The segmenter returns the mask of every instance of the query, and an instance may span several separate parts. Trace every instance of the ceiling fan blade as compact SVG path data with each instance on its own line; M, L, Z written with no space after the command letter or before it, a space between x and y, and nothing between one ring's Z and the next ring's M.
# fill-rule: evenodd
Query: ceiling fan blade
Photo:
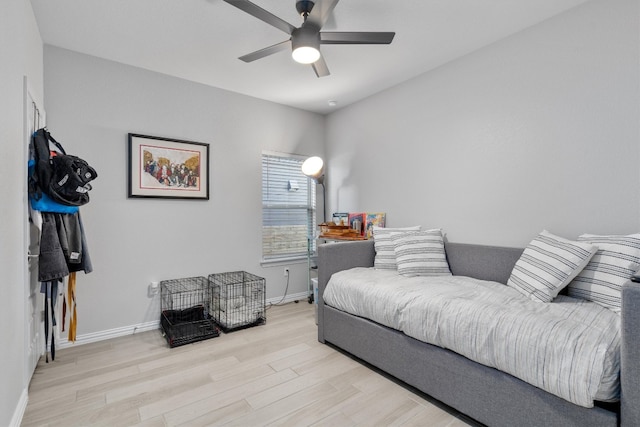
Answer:
M247 0L223 0L227 3L238 8L270 25L279 29L290 35L296 27L292 25L262 8Z
M315 26L319 29L323 27L339 0L318 0L314 5L305 22L303 26L311 24Z
M284 41L248 54L238 58L241 60L248 63L262 58L278 52L283 50L290 49L290 40Z
M395 36L395 32L320 32L321 44L390 44Z
M323 56L321 55L319 59L315 62L311 64L313 69L318 77L324 77L330 75L330 73L326 63Z

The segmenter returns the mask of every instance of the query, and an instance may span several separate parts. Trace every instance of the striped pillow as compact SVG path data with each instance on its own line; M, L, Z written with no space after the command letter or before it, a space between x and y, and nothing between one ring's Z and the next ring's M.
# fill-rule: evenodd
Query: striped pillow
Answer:
M441 229L432 230L411 232L391 236L395 246L395 251L398 273L407 276L450 276L451 274L446 258Z
M634 234L623 236L602 236L586 234L578 237L578 241L582 241L598 246L598 251L581 273L569 284L568 291L569 296L589 300L608 308L615 312L620 313L621 309L621 292L622 286L640 267L640 234Z
M542 302L551 302L566 285L582 270L597 251L597 247L585 242L572 241L553 235L544 229L536 238L532 240L516 263L507 284L535 301Z
M374 268L379 269L385 269L396 270L397 268L394 244L391 236L402 234L411 231L419 231L422 226L416 226L401 228L386 228L373 226L374 247L376 252L374 260Z

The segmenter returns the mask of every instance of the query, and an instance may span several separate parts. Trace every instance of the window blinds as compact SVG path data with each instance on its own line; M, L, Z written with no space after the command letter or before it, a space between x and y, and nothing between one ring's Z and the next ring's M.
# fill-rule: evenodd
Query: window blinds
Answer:
M303 159L292 156L283 156L267 154L262 155L262 234L263 260L274 260L287 258L307 256L308 246L308 236L315 226L315 184L303 174L301 170Z

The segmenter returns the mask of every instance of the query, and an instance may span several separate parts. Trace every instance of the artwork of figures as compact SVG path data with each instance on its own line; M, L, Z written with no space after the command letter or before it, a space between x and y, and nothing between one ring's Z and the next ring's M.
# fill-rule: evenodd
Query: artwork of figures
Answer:
M129 134L129 182L128 197L159 197L197 199L209 199L209 167L208 144L133 134Z

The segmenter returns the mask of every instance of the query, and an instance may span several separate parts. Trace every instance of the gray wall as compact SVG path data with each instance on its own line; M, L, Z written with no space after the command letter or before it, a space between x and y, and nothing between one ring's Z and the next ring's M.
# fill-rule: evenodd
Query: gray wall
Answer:
M29 377L26 371L25 313L27 285L26 274L26 247L25 243L26 223L26 158L27 151L24 141L24 127L23 78L27 75L32 95L42 101L43 84L42 45L30 2L21 0L4 0L0 9L0 87L0 147L2 151L2 166L0 170L0 258L0 323L0 340L2 347L0 354L0 425L6 426L20 418L25 404Z
M78 337L157 320L159 316L158 298L148 298L147 288L150 281L205 275L221 272L244 270L267 278L267 299L282 296L286 287L282 267L261 267L261 150L323 155L325 117L148 71L45 45L45 87L49 129L68 151L85 159L97 169L99 176L93 186L90 203L81 208L94 268L94 273L78 276ZM210 143L210 201L148 199L126 199L127 166L126 140L128 132ZM306 262L292 265L289 295L307 291Z
M418 225L443 228L451 241L523 246L543 228L572 239L582 233L627 233L640 231L640 140L638 119L640 115L639 66L639 4L637 0L602 0L590 2L490 46L330 115L327 120L328 186L332 211L384 211L390 226Z

